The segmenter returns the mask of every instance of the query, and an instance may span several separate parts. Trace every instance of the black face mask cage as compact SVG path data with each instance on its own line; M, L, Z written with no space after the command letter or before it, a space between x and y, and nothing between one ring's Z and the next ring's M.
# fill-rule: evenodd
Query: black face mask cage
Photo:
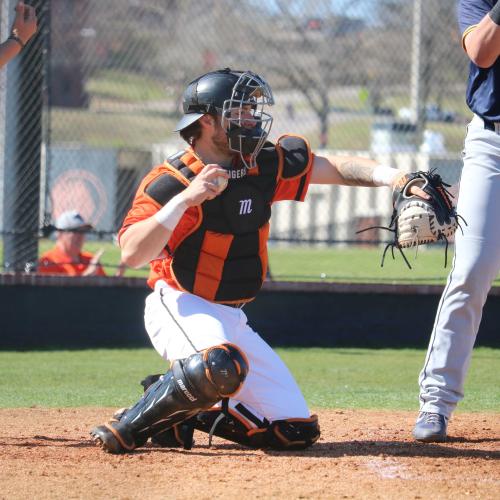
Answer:
M256 167L256 158L263 146L269 134L273 120L272 116L264 111L265 106L270 106L274 104L271 88L264 79L249 71L242 74L234 85L231 98L224 102L222 112L222 125L228 137L230 149L240 154L242 161L248 169Z

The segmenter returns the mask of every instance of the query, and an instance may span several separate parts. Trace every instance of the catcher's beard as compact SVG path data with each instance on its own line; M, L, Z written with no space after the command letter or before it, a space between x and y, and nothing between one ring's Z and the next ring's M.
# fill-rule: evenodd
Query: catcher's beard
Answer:
M226 134L223 128L218 124L217 124L215 128L214 132L211 138L216 152L227 157L228 158L232 158L236 154L229 147L228 139Z

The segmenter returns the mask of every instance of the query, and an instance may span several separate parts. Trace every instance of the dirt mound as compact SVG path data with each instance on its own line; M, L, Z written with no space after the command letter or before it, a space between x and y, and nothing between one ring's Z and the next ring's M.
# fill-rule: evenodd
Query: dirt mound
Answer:
M94 446L89 435L89 428L106 420L114 409L81 408L77 409L0 409L1 432L0 439L0 499L117 498L121 499L210 498L234 497L249 498L445 498L469 496L476 498L500 498L500 415L494 413L482 414L456 414L449 426L450 440L445 444L422 444L414 442L410 435L415 415L409 412L334 410L318 410L322 434L321 439L311 449L301 452L270 452L248 449L214 438L213 447L209 449L207 435L195 433L195 446L191 451L146 447L127 455L117 456L107 454Z

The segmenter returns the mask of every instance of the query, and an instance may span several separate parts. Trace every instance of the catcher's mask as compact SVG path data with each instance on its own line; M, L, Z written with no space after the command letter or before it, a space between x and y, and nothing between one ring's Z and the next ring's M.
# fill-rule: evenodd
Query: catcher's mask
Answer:
M184 115L179 122L175 130L179 131L189 126L205 114L212 114L220 117L222 126L227 135L229 148L239 154L246 167L251 168L256 165L256 158L267 138L271 128L273 120L272 116L264 111L265 106L273 105L274 101L271 89L267 82L260 76L250 71L235 71L226 69L205 74L190 83L184 94L183 105Z

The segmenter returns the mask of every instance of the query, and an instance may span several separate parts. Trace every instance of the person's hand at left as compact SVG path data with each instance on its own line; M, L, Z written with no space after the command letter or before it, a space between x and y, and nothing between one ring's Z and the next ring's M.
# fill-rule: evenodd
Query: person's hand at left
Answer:
M16 15L11 32L20 39L23 45L27 43L37 31L37 20L35 8L20 1L16 6Z
M104 250L103 249L99 249L94 255L90 261L89 264L85 270L82 274L82 276L92 276L96 275L99 269L100 265L100 260L104 252Z

